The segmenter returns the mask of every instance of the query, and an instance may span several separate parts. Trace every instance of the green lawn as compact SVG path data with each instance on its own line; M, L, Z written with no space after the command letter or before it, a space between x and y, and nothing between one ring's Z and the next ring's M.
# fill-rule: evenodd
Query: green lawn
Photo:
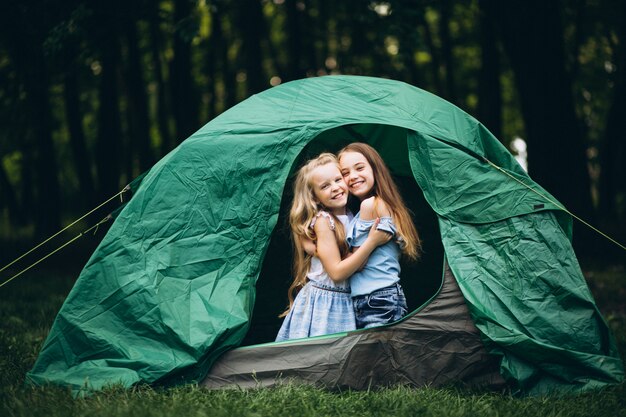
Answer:
M302 386L286 386L274 389L209 391L200 387L191 385L168 389L155 389L148 387L137 387L133 389L110 389L85 399L73 399L67 390L56 388L26 388L23 383L25 375L32 365L55 316L72 285L77 271L66 272L50 269L39 269L0 289L0 415L7 416L140 416L314 416L496 416L626 416L626 383L597 392L559 398L516 398L506 394L486 392L467 392L457 388L410 388L404 387L366 392L334 392ZM604 265L585 272L592 290L617 339L623 358L626 351L626 272L623 267L608 267Z

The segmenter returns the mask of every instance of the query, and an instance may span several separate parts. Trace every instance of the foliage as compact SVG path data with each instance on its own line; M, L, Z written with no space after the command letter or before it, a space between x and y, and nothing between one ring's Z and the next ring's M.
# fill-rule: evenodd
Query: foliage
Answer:
M259 90L297 78L341 73L396 78L438 94L477 116L485 93L478 84L482 73L493 66L501 92L501 107L486 110L501 114L502 126L490 126L506 145L517 136L533 139L525 127L531 122L521 110L521 92L516 80L519 68L499 40L507 28L497 31L498 56L495 61L480 61L484 39L480 37L481 25L496 23L507 15L480 17L497 2L490 0L452 1L406 0L339 2L328 0L205 0L115 1L104 6L82 0L47 0L43 2L10 1L0 20L0 174L2 218L11 220L3 232L5 238L26 223L36 223L39 234L49 233L58 220L45 217L71 217L107 198L210 119ZM624 158L623 144L606 145L607 118L624 70L620 65L625 9L615 0L559 0L560 22L549 22L562 31L565 68L588 155L595 208L605 200L614 208L604 212L608 223L626 227L619 217L624 211L625 191L619 181L609 181L602 194L597 192L602 175L620 177L621 168L602 170L602 153ZM59 212L52 210L36 216L32 207L57 200L65 202ZM567 170L566 162L555 161L555 170ZM47 100L50 115L42 114L41 102ZM527 21L524 27L533 28L537 22ZM563 188L576 187L563 182Z

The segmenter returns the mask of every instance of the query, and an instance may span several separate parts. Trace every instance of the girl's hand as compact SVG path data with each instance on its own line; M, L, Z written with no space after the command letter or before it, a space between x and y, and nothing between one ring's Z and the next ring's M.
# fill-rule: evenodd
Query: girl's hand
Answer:
M393 235L385 231L380 230L376 229L380 222L380 218L377 217L374 222L371 228L368 236L368 240L371 239L375 246L379 246L384 244L388 242L392 239Z

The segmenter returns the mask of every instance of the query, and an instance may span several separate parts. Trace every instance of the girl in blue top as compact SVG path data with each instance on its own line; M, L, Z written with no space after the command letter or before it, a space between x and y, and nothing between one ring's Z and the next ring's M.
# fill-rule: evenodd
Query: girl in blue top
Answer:
M407 209L386 165L376 150L365 143L352 143L340 151L338 155L342 175L349 188L350 193L360 200L360 210L348 226L347 240L351 247L360 247L377 217L381 219L376 229L386 231L394 236L393 240L375 249L369 257L364 267L350 278L351 294L355 311L357 328L366 328L391 323L398 320L406 314L407 306L404 293L399 283L400 265L399 260L402 253L412 260L418 259L421 246L420 239Z
M348 189L340 172L337 159L333 154L323 153L303 166L299 171L294 184L294 198L290 213L290 218L294 247L294 272L295 278L289 290L289 307L284 314L285 318L277 337L277 341L321 335L352 330L356 328L354 312L350 295L350 287L347 280L365 261L367 257L376 247L389 241L390 237L388 233L374 229L369 235L366 231L362 247L350 256L345 238L345 227L352 218L346 210L348 195Z

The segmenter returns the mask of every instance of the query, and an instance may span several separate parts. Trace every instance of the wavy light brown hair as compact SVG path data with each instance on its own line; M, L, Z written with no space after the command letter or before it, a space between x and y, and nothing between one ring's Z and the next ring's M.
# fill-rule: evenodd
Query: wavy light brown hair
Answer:
M421 241L410 214L396 185L387 166L378 152L373 147L364 143L356 142L348 145L341 150L338 154L339 162L343 153L350 152L354 152L362 154L366 159L370 165L373 171L374 181L374 186L371 195L381 199L388 206L398 230L398 235L404 240L404 245L401 249L403 254L408 258L412 260L417 260L421 253Z
M329 164L335 164L339 170L339 164L336 156L330 153L323 153L309 161L299 170L294 183L294 193L293 202L290 210L289 219L292 235L292 240L294 257L293 268L294 279L288 290L289 307L279 317L285 317L293 306L294 299L298 292L307 282L307 274L310 268L312 256L304 252L303 239L316 240L315 232L309 225L320 210L326 210L334 219L335 227L334 231L336 239L342 258L348 253L345 230L343 225L336 216L319 202L315 196L311 182L313 171L317 168Z

